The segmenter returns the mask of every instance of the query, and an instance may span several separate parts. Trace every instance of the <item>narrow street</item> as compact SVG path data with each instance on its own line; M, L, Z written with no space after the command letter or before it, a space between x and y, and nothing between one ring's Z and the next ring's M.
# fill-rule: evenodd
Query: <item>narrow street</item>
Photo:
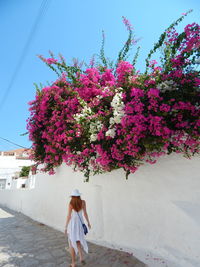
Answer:
M0 267L12 267L16 266L25 267L37 266L48 267L65 267L70 265L70 255L67 246L67 240L63 233L52 228L37 222L22 214L1 206L0 207ZM85 256L86 264L85 266L92 267L120 267L124 266L131 267L143 267L146 265L127 253L99 246L89 243L89 254ZM77 263L77 267L82 265Z

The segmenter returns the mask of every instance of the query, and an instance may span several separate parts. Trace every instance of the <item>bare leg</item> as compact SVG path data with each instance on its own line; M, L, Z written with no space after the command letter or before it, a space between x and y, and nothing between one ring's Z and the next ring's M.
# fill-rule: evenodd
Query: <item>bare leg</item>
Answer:
M80 241L77 241L77 246L79 254L80 260L81 262L85 261L83 259L83 255Z
M74 267L75 267L75 251L73 247L71 245L70 247L70 251L72 260L72 264L69 266Z

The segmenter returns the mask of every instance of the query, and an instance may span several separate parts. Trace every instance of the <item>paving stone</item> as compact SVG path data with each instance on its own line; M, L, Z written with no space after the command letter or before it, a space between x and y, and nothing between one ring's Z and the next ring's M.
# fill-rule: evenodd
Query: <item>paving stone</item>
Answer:
M63 256L66 255L66 251L65 251L61 249L53 249L55 250L51 250L53 251L51 252L53 256L58 257L58 258Z
M0 267L65 267L69 266L71 259L68 247L68 243L66 238L63 233L43 224L39 223L20 213L16 212L4 207L0 206ZM85 256L86 263L85 267L137 267L144 267L147 266L131 255L130 254L89 243L88 244L90 253ZM14 216L12 217L5 218L5 212L6 212ZM77 267L83 266L77 262Z
M54 263L45 263L40 266L42 267L56 267L58 266ZM65 265L66 267L66 262Z
M25 259L20 262L19 261L20 266L27 267L40 266L40 262L39 261L35 259L34 259L29 258Z
M18 265L12 264L4 264L6 265L2 265L2 267L16 267ZM1 266L1 265L0 264L0 266Z
M40 260L51 260L52 259L52 255L50 253L41 251L37 256L36 254L36 258Z

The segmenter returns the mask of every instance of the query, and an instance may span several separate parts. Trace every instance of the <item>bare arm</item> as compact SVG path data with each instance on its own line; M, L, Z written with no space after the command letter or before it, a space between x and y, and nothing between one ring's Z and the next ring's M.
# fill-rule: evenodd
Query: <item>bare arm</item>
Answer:
M89 219L86 208L86 203L83 199L83 210L84 216L88 224L88 227L91 228L90 222Z
M73 207L69 204L68 208L68 212L67 216L65 229L67 229L69 222L71 218L72 208Z

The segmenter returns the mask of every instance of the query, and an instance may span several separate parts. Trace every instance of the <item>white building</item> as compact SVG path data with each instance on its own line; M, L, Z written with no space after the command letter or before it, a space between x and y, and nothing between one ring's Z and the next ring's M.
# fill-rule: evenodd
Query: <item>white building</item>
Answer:
M82 194L82 198L87 201L87 208L92 227L86 238L95 243L126 251L132 254L150 267L200 267L200 157L196 156L189 160L178 154L161 157L155 165L145 164L135 173L130 175L128 180L125 179L125 172L121 169L91 177L89 182L85 183L82 173L74 171L63 163L56 171L55 175L51 175L38 171L36 175L30 175L29 179L15 179L14 183L20 180L26 180L27 186L23 188L13 186L8 190L0 190L0 204L20 212L37 221L63 231L66 223L67 209L70 198L70 194L73 189L78 188Z
M0 189L9 189L12 187L12 183L13 179L18 178L22 167L25 166L29 166L33 163L32 162L29 158L28 154L29 150L25 149L18 149L14 150L6 151L1 151L0 154Z

